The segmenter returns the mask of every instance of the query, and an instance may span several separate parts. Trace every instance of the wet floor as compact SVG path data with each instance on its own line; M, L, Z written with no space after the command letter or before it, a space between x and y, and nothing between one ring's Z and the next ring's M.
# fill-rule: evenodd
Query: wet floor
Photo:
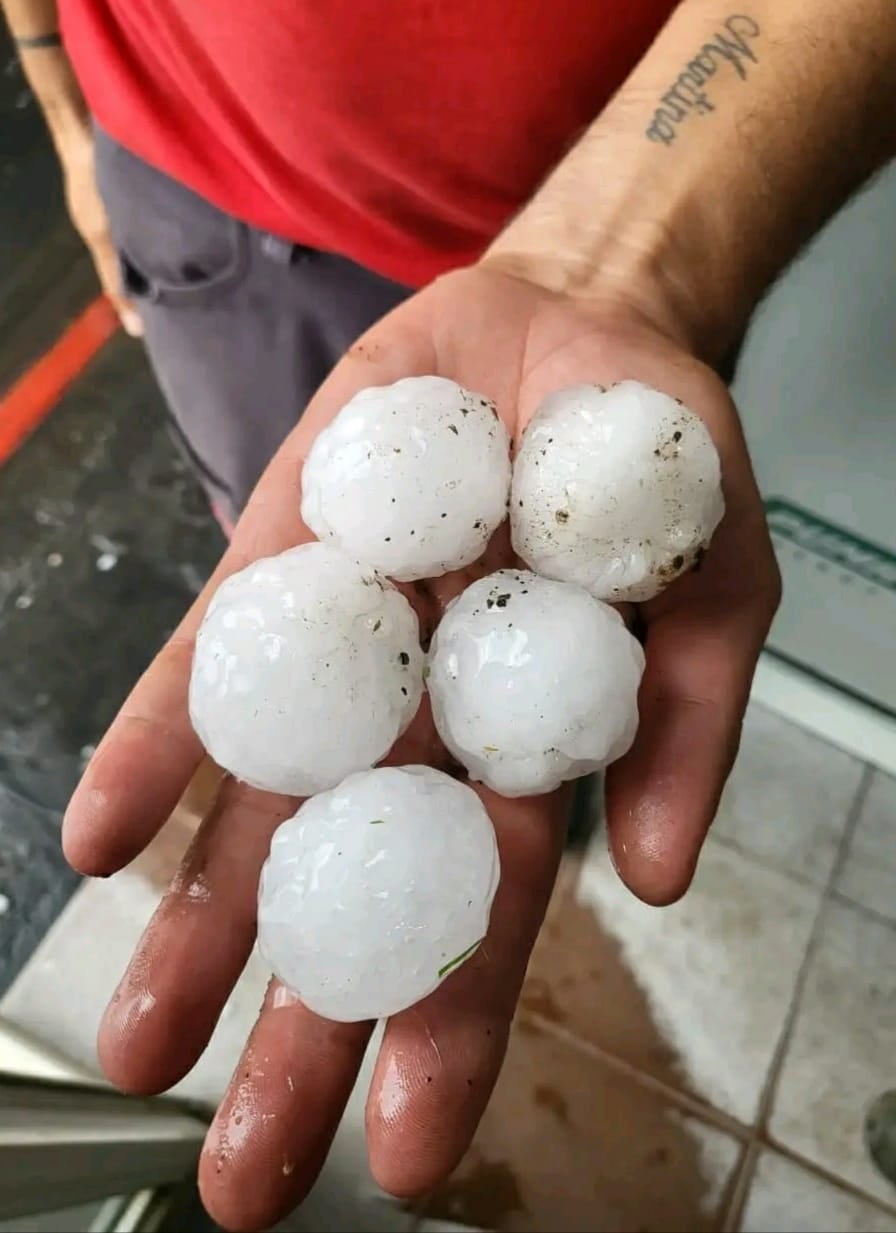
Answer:
M120 337L107 346L39 430L0 471L0 890L6 910L0 918L0 989L9 982L75 885L57 849L59 818L83 765L135 680L179 619L220 554L223 541L195 481L169 435L165 415L138 346Z

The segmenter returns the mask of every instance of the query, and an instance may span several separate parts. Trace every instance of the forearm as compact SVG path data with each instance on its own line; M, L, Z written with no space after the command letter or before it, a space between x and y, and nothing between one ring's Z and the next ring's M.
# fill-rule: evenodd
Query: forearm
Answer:
M743 0L743 9L718 0L685 0L615 99L495 243L486 257L507 269L595 302L616 296L631 299L633 308L660 316L658 324L681 337L708 359L717 357L736 338L765 289L811 235L859 185L896 152L896 27L891 0Z
M87 122L87 110L74 73L59 39L59 29L56 0L0 0L0 9L5 15L19 54L25 76L47 120L52 135L56 141L72 126L84 126Z

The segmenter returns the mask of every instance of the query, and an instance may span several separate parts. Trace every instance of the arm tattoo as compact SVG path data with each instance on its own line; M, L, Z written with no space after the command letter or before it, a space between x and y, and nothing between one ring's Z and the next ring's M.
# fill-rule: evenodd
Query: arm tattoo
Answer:
M712 39L704 44L695 57L688 62L673 84L662 97L645 132L649 140L669 146L676 140L678 126L693 113L704 114L715 110L704 86L725 63L732 66L741 80L746 79L748 64L758 62L755 49L749 44L761 34L756 20L744 15L731 15Z

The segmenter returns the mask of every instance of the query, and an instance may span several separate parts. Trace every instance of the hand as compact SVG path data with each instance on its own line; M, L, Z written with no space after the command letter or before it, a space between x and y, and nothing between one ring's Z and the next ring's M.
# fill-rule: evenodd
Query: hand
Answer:
M143 329L139 313L122 292L118 257L110 235L107 217L96 183L93 133L87 121L80 119L55 127L54 136L63 172L67 207L72 222L90 252L103 291L114 306L124 329L132 337L142 337Z
M641 725L636 745L607 775L609 841L621 876L636 894L655 905L671 902L686 889L735 753L752 673L778 599L779 584L762 509L734 407L720 379L648 322L623 309L588 309L483 265L445 278L401 306L371 330L338 365L264 475L218 570L179 629L135 689L89 765L64 822L64 849L73 866L88 874L110 874L142 850L172 810L203 753L186 717L187 685L195 631L214 588L227 573L311 536L299 522L299 469L315 435L357 389L417 373L442 373L492 397L517 437L545 392L578 382L640 378L681 398L705 418L722 456L727 514L701 567L641 610L647 631L647 668L640 697ZM455 1167L470 1140L497 1078L525 968L553 885L564 833L564 795L509 801L481 790L498 832L503 875L486 943L426 1001L389 1021L368 1099L367 1129L371 1171L385 1189L404 1196L425 1191ZM165 900L147 930L102 1023L99 1054L109 1077L129 1092L154 1093L176 1082L196 1062L254 943L256 882L271 832L295 805L226 780ZM253 1229L275 1220L303 1197L317 1174L353 1084L372 1026L346 1025L320 1020L274 983L208 1137L200 1166L201 1191L212 1216L228 1228ZM423 710L398 757L443 758ZM421 615L430 622L461 580L448 578L423 588ZM198 898L186 892L200 874L208 893Z

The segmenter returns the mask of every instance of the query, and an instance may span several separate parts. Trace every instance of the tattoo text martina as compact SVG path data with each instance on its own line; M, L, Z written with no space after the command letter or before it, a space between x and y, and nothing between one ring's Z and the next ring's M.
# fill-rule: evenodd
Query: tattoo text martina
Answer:
M646 131L648 139L668 146L674 142L679 124L694 112L705 114L715 110L703 87L722 64L731 64L742 80L747 76L747 62L757 63L757 56L750 44L761 32L756 20L744 15L733 15L726 20L713 39L705 43L697 55L690 61L672 86L663 96Z

